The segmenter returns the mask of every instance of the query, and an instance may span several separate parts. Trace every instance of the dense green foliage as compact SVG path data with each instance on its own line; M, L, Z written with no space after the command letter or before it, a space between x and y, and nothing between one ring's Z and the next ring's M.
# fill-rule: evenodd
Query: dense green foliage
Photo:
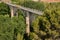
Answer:
M42 2L38 2L28 1L24 1L23 5L22 3L21 5L25 7L29 7L30 8L39 10L43 11L44 9L44 4Z
M55 39L59 40L57 39L60 38L60 3L48 3L50 4L45 4L45 8L44 13L42 16L38 16L32 24L32 26L33 30L32 28L33 32L31 32L30 37L31 40L38 40L42 39L45 40L43 39L48 40L57 40Z
M19 15L20 16L11 18L9 17L10 11L9 7L5 4L4 3L0 3L0 40L23 40L24 32L25 34L25 22L24 17L21 11L18 11ZM18 39L18 37L19 37L19 38Z
M12 0L15 1L15 4L22 5L22 6L31 8L43 11L45 13L41 16L37 16L35 20L32 22L30 35L29 38L31 40L58 40L58 37L60 40L60 3L47 3L45 4L41 2L36 2L30 1L20 0L16 1L18 0ZM25 16L22 11L18 10L20 11L18 11L19 15L20 16L11 18L9 17L10 11L9 7L5 4L4 3L0 3L0 40L25 40L23 39L25 32L25 25L26 27L24 17ZM2 16L2 14L3 14L3 15ZM6 16L6 14L7 14L7 15ZM26 36L25 35L25 37L26 37ZM27 37L27 39L28 39L28 38Z
M0 15L0 40L13 40L14 30L14 25L10 18L8 16L4 16Z
M5 16L0 15L0 40L13 40L14 38L14 40L18 38L16 38L19 32L19 35L23 36L25 32L25 24L24 20L22 16L19 16L19 18L14 17L13 19L12 19L5 15Z
M9 5L3 4L5 3L0 3L0 16L2 14L3 15L11 13L8 11L10 10L8 6Z
M42 11L44 10L44 4L41 2L37 2L24 0L23 2L23 0L18 2L16 0L15 3L16 4L29 8L36 9ZM13 2L11 3L14 3L14 1L12 0Z

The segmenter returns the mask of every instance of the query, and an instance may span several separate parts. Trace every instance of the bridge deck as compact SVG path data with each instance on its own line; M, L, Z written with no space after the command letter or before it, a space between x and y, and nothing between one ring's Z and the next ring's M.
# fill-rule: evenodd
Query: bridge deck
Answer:
M8 3L4 3L6 4L13 7L17 7L16 8L24 10L35 14L42 15L43 14L42 11L37 10L29 8L24 7L19 5Z

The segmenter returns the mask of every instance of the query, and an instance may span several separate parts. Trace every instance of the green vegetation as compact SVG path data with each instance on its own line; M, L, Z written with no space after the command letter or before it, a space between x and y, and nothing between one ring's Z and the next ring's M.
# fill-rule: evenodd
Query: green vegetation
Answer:
M32 30L33 30L33 32L32 31L30 35L31 37L30 38L31 38L31 40L35 39L34 40L40 40L41 39L41 40L44 40L45 39L45 40L56 40L56 39L58 40L58 38L60 38L60 3L50 3L50 4L47 4L45 6L44 14L42 16L39 16L35 19L34 22L32 23ZM41 38L39 39L39 38ZM33 37L33 38L32 38Z
M14 3L14 1L11 3L17 4L28 8L36 9L42 11L44 11L44 3L40 2L36 2L30 1L24 0L26 1L21 1L17 2L17 1Z
M5 3L0 3L0 15L3 15L11 13L8 11L10 10L8 6L9 5L3 4Z
M21 5L25 7L26 7L39 10L42 11L44 10L44 4L41 2L36 2L30 1L26 1L22 4L19 5Z
M14 40L17 39L18 36L20 36L20 38L22 38L23 39L23 36L25 32L25 23L24 23L24 20L22 16L19 16L19 18L14 17L12 20L8 15L3 16L3 15L0 15L0 40L13 40L14 39ZM20 36L21 35L21 36Z
M25 33L25 20L23 15L21 11L18 11L19 15L17 19L17 17L10 18L9 13L10 15L10 10L8 6L6 4L2 3L0 5L0 40L23 40L23 37ZM17 38L18 36L19 38L20 39Z
M30 40L58 40L58 37L60 39L60 3L42 3L42 2L25 1L23 0L21 1L21 0L18 0L18 1L17 0L12 0L15 1L15 4L21 5L21 6L28 7L34 9L40 10L44 12L44 14L40 16L37 15L37 17L35 18L35 20L34 19L32 23L30 28L31 30L29 38ZM6 5L6 4L3 3L0 3L0 40L25 40L25 39L28 39L28 38L24 38L24 34L25 34L25 26L27 25L25 24L25 16L21 10L18 10L19 16L17 17L10 18L10 9L9 9L9 6ZM24 1L24 2L23 1ZM14 3L14 2L13 3ZM25 37L26 37L26 36Z

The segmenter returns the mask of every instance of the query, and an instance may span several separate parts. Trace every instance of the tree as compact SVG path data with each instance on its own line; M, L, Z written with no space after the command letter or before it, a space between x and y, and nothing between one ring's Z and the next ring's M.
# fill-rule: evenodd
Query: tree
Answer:
M43 14L43 16L39 16L34 20L32 24L33 31L36 35L37 34L38 37L44 40L44 39L49 40L50 39L51 40L55 40L59 38L60 38L60 31L59 33L60 29L60 20L59 22L60 18L60 4L59 6L60 3L48 3L50 4L45 4L44 16Z
M10 10L8 5L4 4L5 3L0 3L0 15L10 14L10 11L8 10Z

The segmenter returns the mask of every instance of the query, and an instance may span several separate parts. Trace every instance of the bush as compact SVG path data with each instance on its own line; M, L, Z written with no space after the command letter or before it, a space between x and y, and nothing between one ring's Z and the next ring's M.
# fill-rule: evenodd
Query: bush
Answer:
M12 20L9 16L10 14L10 10L8 6L9 5L3 4L5 3L0 3L0 40L23 40L23 37L25 33L25 21L23 16L24 16L22 12L20 11L18 11L19 15L18 17L13 17Z
M44 9L44 3L40 2L36 2L29 0L31 1L27 0L19 0L21 1L17 0L19 1L15 0L14 1L12 0L12 3L20 5L28 8L36 9L42 11L44 11L45 7ZM14 3L14 2L15 2L16 3Z
M21 5L25 7L26 7L39 10L42 11L44 10L44 3L40 2L36 2L30 1L23 1L25 2L19 5Z
M30 35L30 40L40 40L42 39L38 37L38 35L33 32L31 32Z
M7 16L5 15L6 16L0 15L0 40L16 40L18 36L19 33L19 36L23 39L23 36L25 32L25 22L22 16L19 16L19 18L15 17L11 19L10 16L9 18L7 14ZM20 36L20 35L21 35L22 36Z
M38 16L33 22L32 24L33 32L37 34L38 37L44 40L45 39L47 39L54 40L59 38L60 40L60 31L59 33L60 29L60 3L48 3L50 4L46 4L45 7L44 14L42 16Z
M13 40L14 32L14 28L13 23L9 17L0 15L0 40Z
M8 5L4 4L5 3L0 3L0 15L10 14L10 11L8 10L10 10Z

